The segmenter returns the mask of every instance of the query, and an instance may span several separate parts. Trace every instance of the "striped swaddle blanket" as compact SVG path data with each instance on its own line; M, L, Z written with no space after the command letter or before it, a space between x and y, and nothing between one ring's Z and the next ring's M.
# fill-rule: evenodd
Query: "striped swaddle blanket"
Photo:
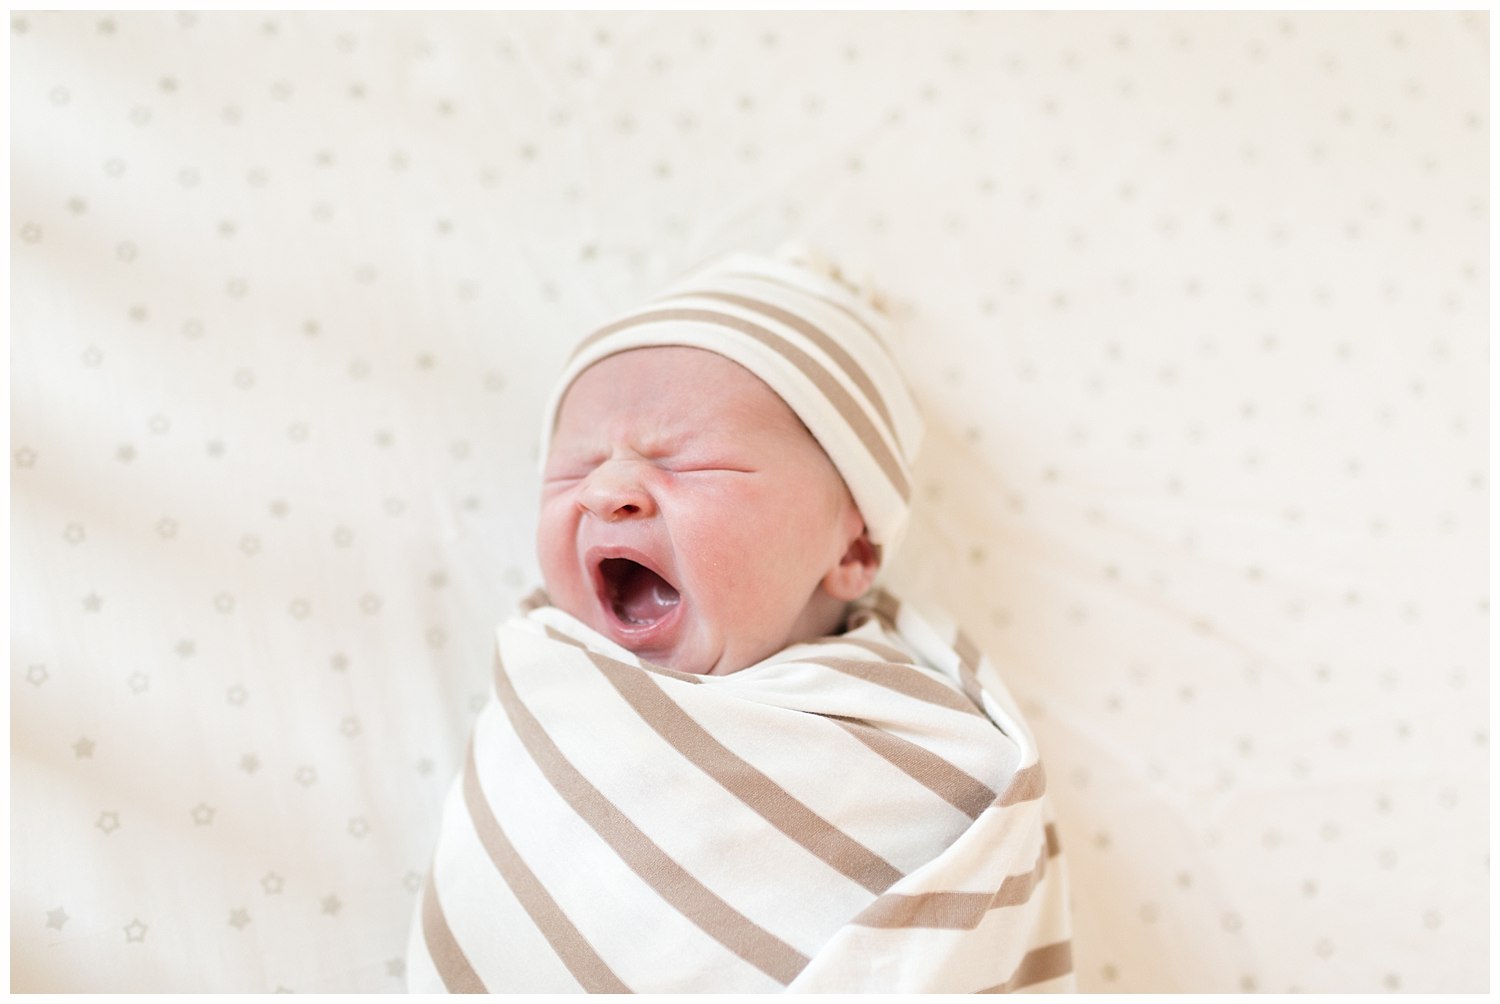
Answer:
M933 625L882 591L859 603L844 634L797 645L731 676L694 676L645 663L535 595L499 632L492 697L478 717L462 770L447 799L430 873L412 929L406 974L412 991L764 992L779 991L948 992L1074 990L1065 874L1034 742L994 670L962 633Z

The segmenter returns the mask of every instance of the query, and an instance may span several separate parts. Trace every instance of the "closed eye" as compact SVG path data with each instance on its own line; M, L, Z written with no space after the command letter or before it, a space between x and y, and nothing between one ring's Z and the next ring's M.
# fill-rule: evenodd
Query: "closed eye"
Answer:
M718 464L710 465L698 465L688 464L686 465L674 465L669 468L673 473L684 474L727 473L756 473L755 469Z

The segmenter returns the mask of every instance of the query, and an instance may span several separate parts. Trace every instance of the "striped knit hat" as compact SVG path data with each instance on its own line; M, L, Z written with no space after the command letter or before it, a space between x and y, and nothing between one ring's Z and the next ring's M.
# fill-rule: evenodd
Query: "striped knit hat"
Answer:
M719 260L594 332L574 350L546 408L541 456L543 462L564 394L583 370L611 354L649 346L690 346L715 352L747 368L786 401L823 448L849 488L873 541L886 554L897 545L905 525L911 494L911 467L923 432L922 418L889 350L891 323L870 298L838 279L838 269L799 245L789 245L772 257L740 252Z

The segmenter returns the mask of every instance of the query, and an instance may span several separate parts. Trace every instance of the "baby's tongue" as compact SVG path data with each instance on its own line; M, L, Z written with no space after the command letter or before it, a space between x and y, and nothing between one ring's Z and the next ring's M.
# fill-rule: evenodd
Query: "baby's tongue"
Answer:
M679 592L655 573L641 565L635 564L620 583L619 594L616 603L616 610L625 620L637 623L648 623L660 619L679 603Z

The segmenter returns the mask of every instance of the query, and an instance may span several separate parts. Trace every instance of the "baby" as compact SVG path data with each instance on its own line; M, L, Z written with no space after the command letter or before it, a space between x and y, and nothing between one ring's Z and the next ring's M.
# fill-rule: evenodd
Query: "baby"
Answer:
M413 990L734 992L765 990L919 992L1073 988L1065 883L1036 747L997 676L962 633L933 626L873 583L905 524L921 418L889 352L887 318L817 257L797 250L774 257L732 255L594 333L576 349L547 406L538 554L544 585L498 633L494 696L477 720L464 769L449 798L409 950L408 982Z
M853 498L828 457L786 403L744 367L705 349L671 346L628 350L595 363L575 381L562 402L544 478L537 556L552 603L644 659L686 672L723 674L743 669L792 644L838 632L848 603L868 591L878 566L876 552Z

